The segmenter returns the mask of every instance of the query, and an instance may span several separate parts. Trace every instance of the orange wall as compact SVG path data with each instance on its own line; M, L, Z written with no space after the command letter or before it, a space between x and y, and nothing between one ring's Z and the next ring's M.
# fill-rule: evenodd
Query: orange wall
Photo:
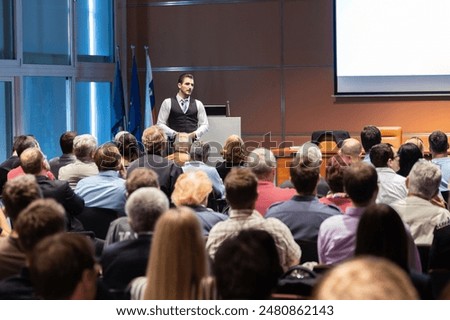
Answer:
M358 136L363 125L372 124L382 126L402 126L404 137L419 134L423 136L436 129L450 132L450 98L341 98L337 100L333 97L333 45L332 0L285 0L259 1L171 6L166 6L164 1L135 0L126 2L127 22L126 43L122 43L121 47L137 46L137 55L142 87L144 83L145 63L143 45L149 45L155 86L156 102L158 108L164 98L175 95L178 75L184 71L194 72L196 88L195 96L206 104L218 104L230 101L231 115L242 117L242 134L245 139L261 140L263 135L270 132L273 140L280 142L283 138L296 144L309 140L312 130L337 129L349 131L352 136ZM129 54L126 62L130 70Z

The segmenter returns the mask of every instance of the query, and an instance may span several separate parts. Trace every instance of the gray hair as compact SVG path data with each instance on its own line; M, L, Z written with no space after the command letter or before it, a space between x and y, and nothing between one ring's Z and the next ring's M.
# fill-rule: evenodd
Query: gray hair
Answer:
M296 158L298 158L299 164L303 166L315 168L321 167L320 166L322 162L322 154L319 148L316 144L309 142L307 142L301 146L296 154Z
M73 145L73 151L76 157L79 158L87 157L91 157L95 151L97 147L97 139L93 136L89 134L81 134L83 135L78 135L74 138Z
M142 232L153 231L155 225L160 215L169 209L169 201L166 195L159 189L151 187L143 187L133 192L127 200L125 207L125 211L129 218L132 229L136 232Z
M423 197L426 199L430 199L434 197L438 192L440 183L442 176L441 171L439 167L433 163L425 160L420 160L415 163L410 172L408 177L409 181L409 192Z
M274 168L276 168L276 159L272 151L268 149L264 148L256 148L248 155L246 163L248 167L250 167L257 177L263 177L271 173Z

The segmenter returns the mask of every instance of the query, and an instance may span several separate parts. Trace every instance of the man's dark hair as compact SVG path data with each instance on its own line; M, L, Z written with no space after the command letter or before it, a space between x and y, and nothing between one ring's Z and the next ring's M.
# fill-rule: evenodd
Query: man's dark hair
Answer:
M352 164L344 173L344 187L345 191L349 196L355 205L364 206L368 205L374 194L378 189L378 178L377 173L375 169L372 165L363 162Z
M191 79L194 79L194 76L192 74L188 73L184 73L180 75L178 79L178 83L181 84L183 83L184 79L185 78L187 77Z
M20 212L24 209L32 202L37 199L42 198L42 193L40 188L36 181L36 177L32 175L27 174L25 175L19 176L11 180L7 181L4 187L2 195L6 215L10 218L14 225L17 218Z
M226 198L232 209L253 209L258 195L257 190L257 179L256 175L252 172L250 168L244 168L234 167L226 177L224 182L226 194Z
M208 159L210 151L210 144L199 141L194 141L196 142L193 142L190 148L190 156L192 160L205 162L206 163Z
M436 130L438 131L434 131L428 136L430 152L431 151L435 153L446 153L449 147L447 135L444 132Z
M82 277L85 270L94 270L95 266L94 250L91 242L86 236L73 233L62 233L48 237L39 243L32 252L30 259L30 277L37 295L42 298L54 300L59 299L67 299L71 297Z
M153 170L149 168L143 167L138 167L132 171L127 177L125 184L128 196L130 196L133 192L142 187L153 187L158 188L160 187L157 173Z
M216 278L218 292L221 299L268 299L276 286L278 279L282 274L282 270L274 239L267 231L261 230L248 229L242 231L235 237L225 240L220 246L216 252L213 266L213 272Z
M337 155L329 159L326 169L326 181L329 185L330 189L333 193L344 192L343 178L345 170L351 165L345 161L341 156Z
M117 172L120 168L121 162L121 155L118 149L114 143L106 143L99 147L98 147L94 155L94 161L97 166L99 171L116 170Z
M29 148L34 148L39 146L36 139L32 136L31 135L27 135L25 136L21 136L17 138L15 143L14 148L17 153L18 157L19 155L19 158L23 151Z
M360 134L361 140L362 145L366 153L369 153L371 148L375 145L381 143L381 139L382 139L380 130L375 126L371 125L364 127Z
M297 192L307 194L313 194L318 182L320 174L320 167L315 167L305 166L300 157L295 157L290 168L290 172L291 180Z
M388 166L388 162L390 159L394 160L394 153L391 146L388 144L384 143L380 143L372 147L370 151L370 160L373 165L377 168L387 167Z
M73 152L73 141L77 134L76 132L72 131L67 131L60 136L60 141L59 141L61 149L63 154L69 154Z

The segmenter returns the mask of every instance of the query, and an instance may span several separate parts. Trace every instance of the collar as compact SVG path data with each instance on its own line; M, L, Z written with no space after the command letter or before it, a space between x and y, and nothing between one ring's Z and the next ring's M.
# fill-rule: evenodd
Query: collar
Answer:
M345 215L348 216L354 217L358 218L362 216L362 215L366 209L366 207L348 207L345 212Z
M259 214L256 210L250 209L231 209L229 212L229 217L232 218L245 218L250 216L254 214L255 213Z
M305 201L309 202L314 201L318 201L318 198L314 195L299 195L297 194L292 197L292 200L297 201Z
M180 105L183 100L187 102L189 105L190 103L190 96L185 99L184 99L179 95L177 93L177 97L176 95L178 103L179 103Z
M99 172L99 176L104 176L115 177L119 177L119 172L114 170L107 170L105 171L101 171Z

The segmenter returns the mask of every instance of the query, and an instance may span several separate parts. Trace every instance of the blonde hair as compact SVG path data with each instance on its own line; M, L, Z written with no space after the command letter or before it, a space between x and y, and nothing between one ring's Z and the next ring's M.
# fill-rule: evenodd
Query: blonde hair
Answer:
M171 198L173 202L176 206L194 206L201 205L212 191L212 183L205 172L197 170L181 174L177 179L174 188Z
M169 210L161 216L156 225L150 252L150 258L147 270L147 284L144 295L144 299L149 300L170 300L193 299L200 298L200 292L199 288L202 280L207 274L207 269L205 247L205 243L202 236L200 224L194 212L190 209L186 207L181 207Z
M315 288L313 294L313 299L320 300L413 300L418 299L418 294L409 277L400 267L389 261L383 258L368 256L362 256L347 261L335 267L329 271Z
M221 153L223 157L226 162L235 163L239 163L245 161L246 157L247 153L246 155L245 145L242 139L237 135L230 135L226 140L222 150Z

